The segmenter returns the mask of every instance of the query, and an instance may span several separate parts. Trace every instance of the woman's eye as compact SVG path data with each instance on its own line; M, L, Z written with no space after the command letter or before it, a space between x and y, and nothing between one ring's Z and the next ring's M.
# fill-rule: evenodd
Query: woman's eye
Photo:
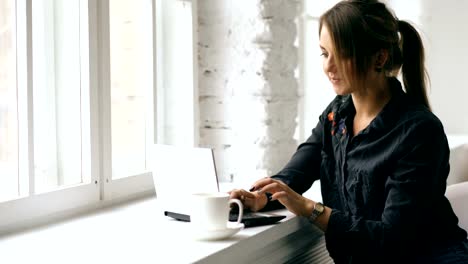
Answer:
M324 52L323 52L319 55L326 58L327 56L328 58L328 54Z

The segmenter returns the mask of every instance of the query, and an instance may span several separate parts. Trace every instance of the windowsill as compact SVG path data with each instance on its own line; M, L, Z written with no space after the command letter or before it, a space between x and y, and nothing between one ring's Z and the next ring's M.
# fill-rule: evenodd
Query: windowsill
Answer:
M293 216L284 209L280 213L286 213L288 217L276 225L247 228L228 239L219 241L197 241L190 237L190 224L173 220L164 216L159 208L155 197L137 200L127 204L101 210L97 212L54 224L0 238L0 248L2 248L2 259L20 263L125 263L191 263L195 262L208 263L244 263L266 259L273 254L281 259L298 253L297 243L295 247L289 247L292 237L300 229L301 244L309 246L317 243L322 234L317 228L301 218Z

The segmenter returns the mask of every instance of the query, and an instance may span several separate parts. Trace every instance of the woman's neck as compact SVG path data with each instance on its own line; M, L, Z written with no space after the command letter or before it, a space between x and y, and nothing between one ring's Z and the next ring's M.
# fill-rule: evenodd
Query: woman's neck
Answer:
M356 111L356 116L362 118L374 118L383 108L387 104L391 97L391 91L389 83L387 78L383 78L378 81L374 82L366 88L356 92L352 93L352 98Z
M391 97L391 92L389 83L387 77L377 82L373 82L372 85L367 86L366 88L356 92L352 93L352 97L354 106L356 110L356 114L353 121L353 135L358 134L361 130L365 129L380 112L388 102Z

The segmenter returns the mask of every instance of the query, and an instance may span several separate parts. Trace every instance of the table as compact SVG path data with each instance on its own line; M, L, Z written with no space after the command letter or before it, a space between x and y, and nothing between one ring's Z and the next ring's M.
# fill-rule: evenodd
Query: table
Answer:
M6 237L0 238L0 247L2 254L2 262L9 263L237 263L281 263L297 257L320 258L325 262L329 261L323 240L323 234L320 230L303 218L295 216L285 210L277 212L288 216L279 223L274 225L245 228L231 238L219 241L199 241L190 237L190 223L177 221L163 215L156 198L152 197L110 208L44 227Z

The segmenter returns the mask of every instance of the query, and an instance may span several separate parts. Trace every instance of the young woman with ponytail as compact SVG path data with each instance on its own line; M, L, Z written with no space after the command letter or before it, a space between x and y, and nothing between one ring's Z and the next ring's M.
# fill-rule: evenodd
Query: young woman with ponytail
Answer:
M242 199L246 207L255 211L283 206L297 215L306 217L325 232L327 248L335 263L468 263L468 249L467 232L458 226L458 220L445 196L446 182L449 171L449 149L444 129L440 121L431 111L426 93L427 77L424 65L424 48L417 30L408 22L399 20L384 4L374 0L350 0L340 2L321 16L319 30L324 72L329 79L337 96L324 111L308 140L300 145L288 164L277 174L257 181L250 190L233 190L230 196ZM323 200L323 204L301 196L315 180L320 180ZM403 85L398 79L400 75Z

